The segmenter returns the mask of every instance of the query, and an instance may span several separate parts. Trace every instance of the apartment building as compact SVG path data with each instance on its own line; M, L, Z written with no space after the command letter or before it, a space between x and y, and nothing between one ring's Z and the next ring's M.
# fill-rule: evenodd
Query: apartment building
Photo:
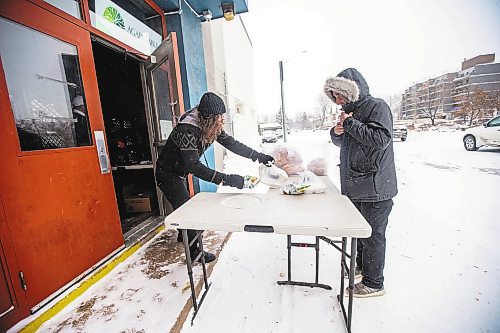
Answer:
M500 98L500 63L489 63L487 64L476 64L469 67L463 66L462 70L457 73L457 77L455 78L453 83L454 87L452 93L453 102L451 111L454 112L459 110L464 96L479 89L490 94L491 95Z
M453 104L452 92L453 88L453 82L457 75L457 73L447 73L438 77L430 79L424 82L419 83L405 90L402 99L401 111L403 119L418 118L423 118L427 117L427 113L431 111L436 113L439 117L444 117L451 112Z
M453 116L453 112L458 111L464 95L479 89L494 94L500 95L500 63L494 63L495 59L495 54L487 54L464 60L460 71L445 74L416 84L406 89L402 96L401 115L403 119L409 119L424 118L428 117L429 110L436 113L437 118L446 118L451 119Z

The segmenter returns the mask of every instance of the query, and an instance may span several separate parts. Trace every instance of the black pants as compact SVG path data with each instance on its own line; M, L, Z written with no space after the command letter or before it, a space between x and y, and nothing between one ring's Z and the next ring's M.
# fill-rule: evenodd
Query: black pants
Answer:
M362 271L362 283L371 288L382 288L384 280L383 272L385 263L385 258L386 242L385 233L388 222L388 217L392 209L393 203L392 199L378 202L353 202L353 203L372 228L372 233L370 237L365 239L359 238L357 244L357 249L356 264Z
M157 184L161 191L162 191L166 198L172 206L173 210L175 210L182 205L187 202L190 198L187 188L186 178L173 174L156 173L156 178ZM196 234L196 230L188 230L188 241L191 242L191 240L195 238ZM190 247L192 253L197 247L196 243ZM182 229L178 229L179 235L182 231Z

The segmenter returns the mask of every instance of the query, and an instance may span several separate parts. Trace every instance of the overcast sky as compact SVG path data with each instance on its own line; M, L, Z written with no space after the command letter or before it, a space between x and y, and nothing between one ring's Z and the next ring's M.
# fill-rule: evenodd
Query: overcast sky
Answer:
M253 42L257 105L258 113L276 113L281 105L278 61L291 59L285 63L285 97L287 114L292 115L301 112L308 112L313 108L325 80L329 76L335 75L344 68L355 67L366 77L372 96L383 97L400 93L413 84L447 72L459 70L463 59L486 53L496 53L496 62L500 62L500 0L377 0L248 0L249 12L242 15Z

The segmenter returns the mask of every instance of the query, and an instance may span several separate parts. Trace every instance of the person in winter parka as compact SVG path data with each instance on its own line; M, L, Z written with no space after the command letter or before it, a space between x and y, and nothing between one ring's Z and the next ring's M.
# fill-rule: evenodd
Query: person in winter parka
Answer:
M158 186L172 206L174 210L189 200L189 193L187 189L186 176L190 174L209 182L231 186L241 189L244 184L244 177L234 174L226 174L213 170L201 163L200 157L211 144L216 141L229 150L239 155L267 165L274 161L273 157L258 152L237 141L223 130L224 122L224 114L226 110L223 100L213 92L207 92L202 96L199 105L183 114L178 123L170 134L158 158L156 169L156 181ZM214 254L205 251L205 262L210 262L216 259ZM199 254L196 242L191 248L191 258L193 259ZM196 231L188 229L188 237L189 243L196 235ZM182 237L178 237L177 241L182 241Z
M355 297L365 297L380 296L385 294L383 273L385 262L385 252L386 244L385 233L389 215L392 209L393 203L392 198L398 193L392 139L393 120L390 108L382 99L372 97L369 93L369 88L363 76L355 68L348 68L339 73L336 77L329 78L325 83L324 90L327 96L335 103L342 106L342 112L336 125L330 132L333 143L340 147L340 167L341 193L349 198L371 226L372 234L370 238L357 240L356 275L362 275L362 281L355 284L353 293Z

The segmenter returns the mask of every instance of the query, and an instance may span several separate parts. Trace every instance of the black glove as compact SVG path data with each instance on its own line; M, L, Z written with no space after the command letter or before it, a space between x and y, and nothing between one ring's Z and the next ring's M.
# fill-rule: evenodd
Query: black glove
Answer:
M257 160L261 163L266 165L269 166L274 162L274 158L272 156L261 153L258 153L257 156Z
M230 174L228 175L224 175L223 178L222 184L225 185L238 188L238 189L242 189L244 185L244 179L242 176L234 174Z

